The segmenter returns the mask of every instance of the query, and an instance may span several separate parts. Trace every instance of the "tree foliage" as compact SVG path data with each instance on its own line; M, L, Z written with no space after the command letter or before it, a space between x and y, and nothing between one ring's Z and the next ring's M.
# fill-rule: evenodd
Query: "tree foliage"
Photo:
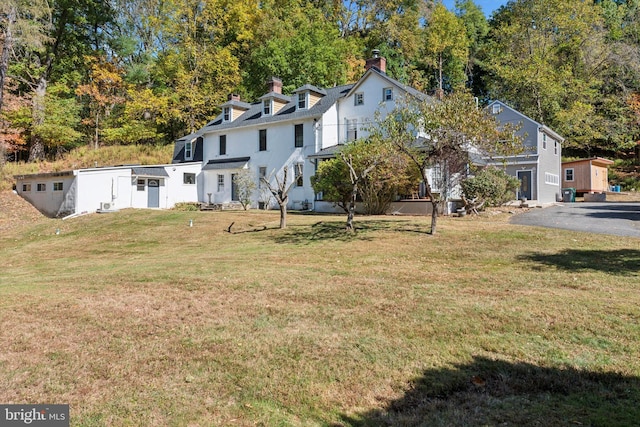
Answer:
M504 170L494 167L487 167L482 169L473 176L460 181L463 193L463 198L467 201L466 205L471 204L476 206L485 204L491 206L499 206L513 199L514 193L519 187L520 184L518 179L507 174Z

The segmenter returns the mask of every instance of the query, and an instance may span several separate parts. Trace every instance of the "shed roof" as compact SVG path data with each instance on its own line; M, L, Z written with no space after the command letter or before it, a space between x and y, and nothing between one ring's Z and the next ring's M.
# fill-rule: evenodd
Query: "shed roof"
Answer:
M164 167L132 167L131 170L133 176L144 177L160 178L165 177L169 177L169 176Z
M220 159L212 160L208 161L206 165L201 169L206 170L211 170L234 169L239 169L243 168L250 159L250 157L237 157L239 158Z

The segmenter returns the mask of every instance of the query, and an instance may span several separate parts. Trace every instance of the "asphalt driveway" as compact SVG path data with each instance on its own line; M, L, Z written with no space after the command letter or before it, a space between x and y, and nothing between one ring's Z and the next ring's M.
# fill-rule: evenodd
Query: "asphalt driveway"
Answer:
M513 216L510 222L514 224L564 229L584 232L640 238L640 203L615 202L589 203L580 202L576 203L565 203L539 209L533 209L528 212Z

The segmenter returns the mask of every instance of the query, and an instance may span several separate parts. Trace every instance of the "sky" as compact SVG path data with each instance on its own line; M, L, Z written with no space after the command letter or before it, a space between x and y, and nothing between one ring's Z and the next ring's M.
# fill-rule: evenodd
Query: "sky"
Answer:
M494 10L498 9L501 6L507 3L507 0L474 0L475 4L479 6L487 17L488 18L490 17ZM444 0L443 3L448 9L453 11L454 9L455 0Z

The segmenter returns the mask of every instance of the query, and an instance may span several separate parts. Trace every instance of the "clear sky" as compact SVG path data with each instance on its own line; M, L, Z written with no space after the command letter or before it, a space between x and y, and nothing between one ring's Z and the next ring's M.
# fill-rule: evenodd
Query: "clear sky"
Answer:
M488 18L490 17L494 10L498 9L501 6L507 3L507 0L474 0L474 3L479 6L487 17ZM444 0L443 2L445 6L449 9L453 11L454 10L455 0Z

